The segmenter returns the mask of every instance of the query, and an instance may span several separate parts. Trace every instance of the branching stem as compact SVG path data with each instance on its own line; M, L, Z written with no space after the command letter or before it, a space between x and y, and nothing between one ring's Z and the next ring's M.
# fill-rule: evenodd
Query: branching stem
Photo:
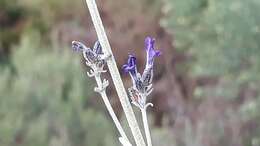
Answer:
M97 33L98 39L102 47L105 54L111 54L111 58L107 60L107 64L114 84L119 98L125 114L132 133L137 146L145 146L145 143L143 138L139 127L132 108L130 103L125 89L121 78L114 58L111 47L107 38L98 10L95 0L86 0L89 11L96 31Z
M106 93L105 90L102 90L100 93L101 96L110 115L116 126L116 127L118 130L121 136L121 139L126 143L124 144L120 141L123 145L124 146L133 146L130 143L130 142L125 133L116 115L114 112L114 111L110 103ZM102 79L101 81L100 73L99 75L95 75L95 78L98 85L98 87L102 88L103 86Z

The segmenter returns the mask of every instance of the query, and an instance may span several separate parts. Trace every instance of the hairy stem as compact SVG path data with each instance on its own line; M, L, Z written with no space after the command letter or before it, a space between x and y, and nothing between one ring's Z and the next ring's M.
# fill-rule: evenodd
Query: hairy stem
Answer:
M131 146L130 142L125 133L115 113L114 112L114 111L110 103L106 93L104 89L102 92L100 92L102 98L109 113L116 126L116 127L118 130L121 136L127 144L123 144L123 146ZM95 75L95 78L98 85L98 87L102 87L103 83L102 85L102 81L100 75Z
M147 118L147 115L146 108L142 108L144 109L141 109L142 116L144 128L146 137L147 143L148 146L152 146L151 136L150 133L149 126Z
M112 51L103 26L97 7L95 0L86 0L88 7L94 26L97 33L98 39L102 47L105 54L110 55L111 55L110 59L107 60L107 64L114 84L119 98L125 114L132 133L134 137L135 143L136 141L137 146L145 146L145 143L143 138L139 127L132 108L130 103L125 89L121 78L114 58Z

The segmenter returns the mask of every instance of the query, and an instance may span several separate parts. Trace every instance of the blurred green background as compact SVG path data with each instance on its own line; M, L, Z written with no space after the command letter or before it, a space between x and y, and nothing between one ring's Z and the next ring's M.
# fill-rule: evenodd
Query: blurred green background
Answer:
M260 23L260 0L124 0L97 0L101 15L119 67L126 61L128 52L136 53L138 59L139 69L143 68L145 57L143 50L143 41L146 35L150 35L156 38L157 47L162 51L163 55L156 60L154 90L149 100L154 103L155 107L149 110L149 121L151 128L153 142L155 146L260 146ZM79 40L84 42L90 47L97 38L84 0L0 0L0 146L111 146L120 145L117 140L118 134L98 94L92 92L96 82L86 76L87 69L81 56L71 50L71 40ZM111 89L109 93L114 108L125 128L129 130L111 82ZM121 74L128 88L131 84L127 75ZM139 122L140 116L135 108Z

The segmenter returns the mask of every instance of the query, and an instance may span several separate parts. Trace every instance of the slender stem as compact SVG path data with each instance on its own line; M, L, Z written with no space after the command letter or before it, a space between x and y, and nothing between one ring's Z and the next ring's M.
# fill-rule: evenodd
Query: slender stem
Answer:
M105 90L101 92L100 93L102 98L109 113L117 128L121 136L124 140L124 141L128 143L129 144L125 146L131 146L130 142L125 133L115 113L114 112L113 108L112 107L106 94ZM100 75L95 75L95 78L98 85L98 87L102 87L102 81L100 77Z
M147 115L146 108L142 108L144 109L141 109L142 116L144 128L145 130L145 132L147 143L148 146L152 146L151 136L150 133L149 126L147 118Z
M130 103L125 89L121 78L119 72L113 55L112 50L105 32L104 27L101 20L95 0L86 0L89 11L96 31L97 33L98 39L102 47L105 54L109 54L112 56L111 57L107 62L108 67L114 84L119 98L127 119L129 125L135 141L137 145L138 146L145 146L145 143L143 138L139 127L132 108Z

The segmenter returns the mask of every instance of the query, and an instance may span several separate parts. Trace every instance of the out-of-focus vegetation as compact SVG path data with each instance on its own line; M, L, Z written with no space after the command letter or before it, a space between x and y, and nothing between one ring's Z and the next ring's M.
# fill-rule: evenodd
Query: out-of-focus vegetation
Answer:
M80 57L72 52L69 45L67 46L58 42L52 35L55 24L59 23L59 19L64 20L65 17L75 13L75 20L78 16L77 13L85 13L79 11L85 8L77 8L82 2L62 1L48 1L42 0L36 1L24 0L20 1L12 0L0 0L0 49L1 62L0 70L0 146L7 146L17 145L26 146L60 146L76 146L89 145L93 146L108 145L118 145L112 123L102 111L89 106L89 97L93 94L92 89L92 81L88 79L85 75L84 67L80 61ZM75 9L71 9L67 11L72 4Z
M49 48L40 45L41 36L36 32L31 32L28 34L23 35L21 41L12 53L10 62L11 66L1 68L0 84L1 82L0 91L1 95L0 114L1 118L0 123L0 146L13 145L27 145L25 146L46 145L60 146L69 145L107 145L114 145L115 135L110 123L104 115L99 111L88 107L88 98L93 87L89 85L90 81L85 76L80 61L76 56L72 56L70 50L56 50Z
M259 66L260 44L259 40L260 38L260 25L259 15L260 11L259 8L260 2L257 0L250 0L246 1L240 0L232 0L228 1L224 0L200 0L196 1L188 0L182 1L172 0L168 2L167 6L170 12L167 12L169 16L163 21L175 36L175 44L176 48L185 51L187 51L197 57L192 67L195 74L229 76L235 77L238 83L250 81L255 81L259 80L259 76L257 76L260 70Z
M199 145L235 145L245 145L247 146L260 145L260 122L259 124L260 116L259 110L260 104L260 97L259 93L260 87L260 18L260 1L256 0L195 0L166 0L164 10L166 16L161 22L175 38L174 46L180 51L187 53L193 57L188 63L188 66L191 76L214 76L218 78L218 84L212 87L208 86L195 89L193 98L198 99L200 104L208 100L213 100L212 106L217 105L219 114L225 116L217 116L215 112L210 110L212 107L205 109L209 111L201 111L203 118L197 124L193 124L195 130L187 131L192 143L185 143L190 146ZM228 130L228 128L233 128L233 130ZM232 122L229 124L226 122Z
M119 65L124 63L129 49L139 53L137 57L141 64L143 59L142 50L137 48L142 48L144 36L149 35L155 36L164 56L157 60L160 65L156 64L155 89L150 99L156 105L149 119L152 126L152 134L154 145L167 146L227 146L231 145L240 146L260 146L260 140L260 96L259 92L260 88L260 40L260 0L166 0L162 1L150 0L128 0L123 3L119 0L97 0L112 45ZM83 62L80 62L80 56L71 51L70 46L72 39L84 40L89 46L96 38L84 1L80 0L0 0L0 146L12 146L16 145L27 146L112 146L119 145L117 138L117 133L98 95L93 93L94 82L86 76L86 71ZM109 88L112 102L119 116L121 112L113 92Z

